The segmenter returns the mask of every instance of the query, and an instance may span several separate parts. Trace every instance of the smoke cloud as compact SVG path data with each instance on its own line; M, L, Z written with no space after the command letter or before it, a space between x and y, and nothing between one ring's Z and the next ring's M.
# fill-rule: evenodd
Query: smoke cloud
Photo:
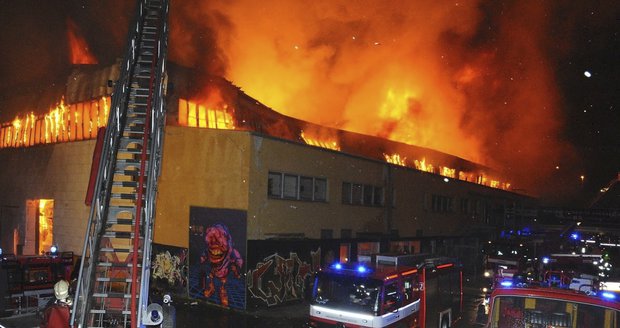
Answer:
M562 140L563 118L560 109L562 105L548 53L550 5L538 2L507 1L502 2L372 1L262 1L238 0L184 3L183 8L173 7L172 22L171 59L226 76L251 96L282 113L317 123L432 148L491 166L506 173L512 184L533 193L544 193L557 177L555 168L559 163L574 159L570 145Z

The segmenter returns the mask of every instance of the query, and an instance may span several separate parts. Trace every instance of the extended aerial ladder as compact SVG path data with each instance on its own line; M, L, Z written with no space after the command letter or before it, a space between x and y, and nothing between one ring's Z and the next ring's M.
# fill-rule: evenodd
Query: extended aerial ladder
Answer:
M115 83L109 117L104 137L84 244L71 319L71 327L138 327L162 323L161 307L149 304L149 287L151 246L157 184L160 168L165 116L165 75L166 69L168 0L139 0L136 22L130 29L127 50L118 79Z

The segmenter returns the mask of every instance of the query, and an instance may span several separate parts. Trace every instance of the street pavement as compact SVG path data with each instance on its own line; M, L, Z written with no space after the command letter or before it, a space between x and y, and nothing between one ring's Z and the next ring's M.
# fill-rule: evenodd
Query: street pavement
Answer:
M176 327L182 328L187 327L196 328L200 327L221 328L288 328L303 327L307 321L309 312L309 304L305 302L299 302L267 308L245 311L244 312L222 308L191 299L176 299L173 304L176 312ZM466 280L464 290L464 309L463 318L457 322L454 328L465 328L482 327L474 323L478 305L482 299L479 286L475 283ZM39 327L41 320L40 315L33 314L14 317L0 318L0 328L26 328Z

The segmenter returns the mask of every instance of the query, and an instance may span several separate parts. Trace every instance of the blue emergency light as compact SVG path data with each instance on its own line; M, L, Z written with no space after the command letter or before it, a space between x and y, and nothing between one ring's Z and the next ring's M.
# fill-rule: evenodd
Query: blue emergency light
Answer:
M337 270L341 270L342 268L342 264L340 263L336 263L332 265L333 268Z
M358 265L357 271L361 273L363 273L367 271L367 268L361 265L359 267Z
M542 261L544 264L548 264L550 260L549 257L544 257L543 256Z
M572 233L570 237L572 238L570 239L577 240L579 239L579 234L577 233Z
M604 292L600 295L604 298L607 299L612 300L616 298L616 295L613 293L608 292Z
M502 281L501 284L501 286L506 287L512 287L513 283L514 282L510 281L506 280L507 281Z

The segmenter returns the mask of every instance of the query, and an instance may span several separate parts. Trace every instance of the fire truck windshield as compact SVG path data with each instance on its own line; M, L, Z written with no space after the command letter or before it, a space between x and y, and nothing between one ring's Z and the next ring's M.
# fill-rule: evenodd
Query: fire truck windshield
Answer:
M326 305L333 309L336 309L366 314L377 315L379 307L379 293L382 282L378 280L365 277L360 277L336 275L325 273L319 273L317 276L313 294L312 303L318 305Z
M493 301L493 307L490 313L491 319L489 328L536 327L589 327L612 328L618 327L620 316L619 311L602 306L587 304L566 300L518 296L496 296Z

